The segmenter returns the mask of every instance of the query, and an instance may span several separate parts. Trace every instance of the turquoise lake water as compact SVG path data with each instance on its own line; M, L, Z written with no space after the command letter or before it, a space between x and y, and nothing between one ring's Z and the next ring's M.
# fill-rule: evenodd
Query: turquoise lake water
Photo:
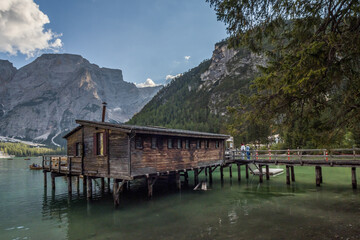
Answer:
M219 172L215 173L210 191L194 191L190 188L179 191L174 188L169 189L167 185L160 181L156 183L153 198L149 201L144 183L139 181L131 185L131 191L122 194L119 208L113 208L112 194L101 194L99 182L95 184L94 199L87 201L80 185L80 193L76 192L75 179L72 196L68 196L66 179L61 177L56 179L56 192L51 191L50 176L47 189L44 189L42 171L29 170L28 165L33 162L41 164L41 158L33 158L29 161L24 161L22 157L11 160L0 159L0 239L149 239L350 239L360 239L360 191L351 189L351 172L349 168L323 168L323 183L321 187L315 187L315 167L295 167L296 182L289 186L285 185L285 173L259 184L258 177L251 176L247 181L243 171L242 182L238 183L236 168L233 166L233 177L231 181L227 169L225 171L224 184L220 182ZM204 180L206 175L202 175L199 180ZM190 180L190 187L194 183Z

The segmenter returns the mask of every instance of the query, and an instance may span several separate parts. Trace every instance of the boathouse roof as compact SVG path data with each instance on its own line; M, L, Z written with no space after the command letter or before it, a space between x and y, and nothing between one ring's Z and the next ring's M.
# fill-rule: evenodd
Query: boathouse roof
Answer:
M115 130L121 131L127 133L153 134L185 137L210 138L223 139L227 139L231 136L227 135L203 132L193 131L178 129L172 129L154 126L140 126L136 125L118 124L113 123L101 122L82 120L76 120L76 124L77 123L81 125L75 128L64 136L63 138L67 138L74 133L81 129L82 126L96 127Z

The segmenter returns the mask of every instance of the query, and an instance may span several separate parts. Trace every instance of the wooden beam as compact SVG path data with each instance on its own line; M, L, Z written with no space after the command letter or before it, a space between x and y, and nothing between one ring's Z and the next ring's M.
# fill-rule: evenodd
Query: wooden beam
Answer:
M357 188L357 184L356 173L356 168L354 167L351 168L352 174L352 188L355 189Z
M87 179L87 199L91 199L92 197L92 178L88 176L86 177Z
M107 187L109 194L111 192L110 185L110 178L107 178Z
M55 190L55 174L52 173L51 175L52 185L52 189Z
M105 182L104 177L99 178L101 179L101 192L104 193L105 191Z
M198 174L198 170L196 167L194 170L194 185L197 185L199 181L198 178L199 172Z
M295 177L294 166L291 166L290 171L291 169L291 178L292 182L295 182Z
M262 183L263 183L263 176L262 165L259 165L259 182Z
M270 165L266 165L266 180L269 180L270 179L269 166Z
M119 196L119 191L118 193L119 187L118 179L113 179L113 195L114 205L115 207L119 205L120 201Z
M320 167L318 166L315 167L316 181L316 186L320 186L321 181L320 178L320 173L321 175L320 171Z
M223 166L220 166L220 172L221 180L222 182L224 177L223 170Z
M78 176L80 175L76 176L76 181L77 193L81 192L80 191L80 176Z
M67 176L68 193L71 194L72 192L72 178L70 174Z
M44 175L44 186L46 189L47 185L47 173L44 169L43 173Z
M246 179L249 179L249 167L247 163L245 166L246 170L245 168L246 172L245 170L246 174Z
M229 168L229 177L232 178L232 165L230 163Z
M109 141L110 137L109 136L109 131L110 133L109 129L107 129L105 130L106 134L106 148L107 154L106 152L107 156L107 174L110 175L110 148L109 150L110 145Z
M87 177L85 176L83 176L83 191L84 195L87 190Z
M180 173L176 173L176 183L178 190L181 190L181 182Z
M290 166L288 165L286 165L286 184L289 185L290 185L290 169L289 171Z
M212 175L213 169L212 171L211 167L209 167L209 182L211 185L213 180L212 179Z
M81 173L83 176L84 172L84 161L85 149L84 134L84 126L82 126L82 147L81 162Z
M239 164L237 164L238 180L239 181L241 181L241 165Z
M323 183L322 171L322 167L319 166L320 182L321 183Z

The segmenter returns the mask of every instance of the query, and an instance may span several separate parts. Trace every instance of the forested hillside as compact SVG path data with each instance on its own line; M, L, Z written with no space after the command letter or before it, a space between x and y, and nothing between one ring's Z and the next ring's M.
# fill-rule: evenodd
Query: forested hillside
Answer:
M229 133L227 128L228 114L228 108L235 106L239 103L239 94L250 95L249 85L256 75L257 72L256 65L263 63L263 57L252 54L249 50L243 49L228 49L226 42L221 42L215 46L215 50L211 59L203 62L198 66L190 70L174 80L168 85L159 91L157 95L138 113L128 122L129 124L144 125L151 125L183 129L203 131L219 133ZM246 136L242 136L246 141Z

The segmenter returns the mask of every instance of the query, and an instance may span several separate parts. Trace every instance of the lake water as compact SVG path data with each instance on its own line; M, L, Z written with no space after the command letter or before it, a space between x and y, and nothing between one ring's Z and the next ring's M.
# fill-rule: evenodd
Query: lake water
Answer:
M141 182L132 185L130 191L122 194L119 208L113 208L112 195L107 193L102 195L99 189L99 184L95 184L96 192L92 201L87 201L80 185L80 193L76 192L75 180L72 197L68 197L66 178L56 178L56 192L52 193L50 177L48 179L48 188L44 189L42 171L29 170L28 165L33 162L41 163L40 158L32 158L29 162L22 159L16 157L13 161L0 159L0 239L161 239L306 239L360 239L360 191L351 189L351 172L349 168L323 168L323 183L321 187L315 187L315 167L295 167L296 182L289 186L285 185L285 174L274 177L262 184L258 184L258 177L251 177L247 182L244 172L242 181L238 183L236 168L233 167L233 177L231 182L226 168L224 184L220 182L219 172L215 172L212 188L208 191L193 191L191 188L179 191L169 188L161 182L157 182L154 189L154 196L150 201L146 197L146 189ZM203 174L199 180L205 179Z

